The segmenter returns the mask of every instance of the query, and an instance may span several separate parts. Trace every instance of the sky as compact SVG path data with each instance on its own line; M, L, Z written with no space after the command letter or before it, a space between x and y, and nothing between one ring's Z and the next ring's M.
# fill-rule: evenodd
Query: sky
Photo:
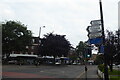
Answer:
M19 21L28 26L26 27L33 32L33 36L39 36L39 28L41 27L41 36L42 38L44 34L52 32L55 34L66 35L66 38L69 40L73 47L75 47L81 41L87 41L88 39L88 35L87 37L88 32L86 30L87 26L89 26L91 20L96 20L100 19L99 0L0 0L0 21L12 20ZM118 4L119 0L102 0L103 9L104 21L105 26L105 30L107 29L113 31L117 30L118 28ZM45 26L45 28L43 27L42 26Z

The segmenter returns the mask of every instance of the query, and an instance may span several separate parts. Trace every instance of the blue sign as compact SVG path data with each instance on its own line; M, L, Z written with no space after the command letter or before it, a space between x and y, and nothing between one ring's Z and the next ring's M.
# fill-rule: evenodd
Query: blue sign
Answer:
M92 38L94 39L89 39L88 42L90 44L101 44L103 40L101 39L103 38Z
M100 46L99 50L100 48L99 53L104 53L104 46Z

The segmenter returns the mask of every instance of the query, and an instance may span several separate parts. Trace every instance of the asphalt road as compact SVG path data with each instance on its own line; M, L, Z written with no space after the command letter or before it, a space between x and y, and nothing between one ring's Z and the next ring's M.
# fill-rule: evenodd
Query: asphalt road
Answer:
M20 66L16 65L6 65L1 68L3 68L2 71L3 71L2 73L2 77L5 78L74 78L76 80L79 78L86 78L84 67L84 65L73 65L57 66L49 66L41 65L37 67L35 66L30 65L26 66L24 65ZM93 65L89 66L88 65L87 77L90 78L98 78L97 73L96 75L97 66Z

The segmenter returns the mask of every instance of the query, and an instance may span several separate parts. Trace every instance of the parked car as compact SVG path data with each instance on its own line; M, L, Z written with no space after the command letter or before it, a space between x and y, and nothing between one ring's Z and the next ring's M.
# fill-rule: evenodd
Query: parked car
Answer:
M54 64L59 65L62 63L57 62Z
M75 63L74 61L73 65L77 65L76 61Z
M10 64L17 64L17 60L12 60L7 62Z

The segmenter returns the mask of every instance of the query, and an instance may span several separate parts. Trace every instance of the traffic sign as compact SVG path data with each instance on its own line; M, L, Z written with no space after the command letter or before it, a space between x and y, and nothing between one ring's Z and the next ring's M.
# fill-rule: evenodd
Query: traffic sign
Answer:
M92 33L88 34L89 39L94 39L95 38L102 37L102 33L100 32L96 33Z
M101 32L102 30L101 25L97 26L96 25L94 26L88 26L87 29L88 33L92 33Z
M104 53L104 46L103 45L99 47L99 53Z
M101 25L101 20L94 20L89 23L93 26L96 25Z
M96 38L90 39L88 41L89 44L101 44L103 40L103 39L99 37L100 38Z
M101 24L101 20L94 20L89 23L92 25L87 27L88 35L89 39L98 38L96 37L101 37L102 35L102 29Z

